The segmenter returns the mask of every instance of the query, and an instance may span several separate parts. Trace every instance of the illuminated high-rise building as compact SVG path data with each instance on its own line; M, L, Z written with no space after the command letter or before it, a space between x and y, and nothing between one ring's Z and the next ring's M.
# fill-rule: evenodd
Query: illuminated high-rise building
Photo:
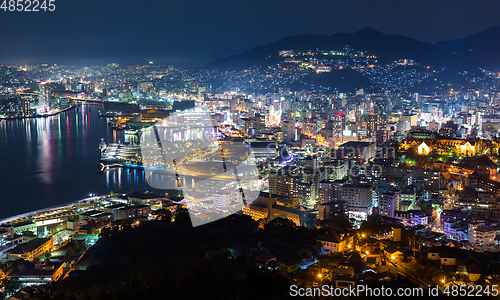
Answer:
M239 207L243 202L241 192L237 189L233 190L227 191L219 191L214 195L213 200L213 204L216 211L221 211L225 212L230 211L232 207L230 206Z
M293 121L284 121L283 124L282 128L283 134L283 142L287 143L294 142L296 133L295 132L295 122Z
M29 101L27 100L22 100L21 104L22 112L23 112L23 116L27 116L29 115L30 105Z
M333 139L334 139L336 143L342 144L344 142L343 137L343 130L345 129L346 121L346 117L344 113L339 113L333 116Z
M373 205L373 196L374 190L371 185L343 185L342 188L341 200L347 203L348 207L349 217L364 220L366 220L367 216L371 214L371 212Z
M489 251L494 247L495 241L496 232L495 228L486 226L479 221L474 221L469 224L469 242L473 247L475 251L480 252Z
M383 216L387 216L393 218L395 217L396 210L398 210L399 205L401 197L401 193L399 192L387 192L379 195L379 214Z
M42 84L39 84L38 105L40 107L44 110L48 110L50 107L50 89L49 84L45 83L40 83Z
M382 143L386 141L387 139L387 116L384 114L379 114L369 113L367 116L367 126L368 134L375 139L377 143Z

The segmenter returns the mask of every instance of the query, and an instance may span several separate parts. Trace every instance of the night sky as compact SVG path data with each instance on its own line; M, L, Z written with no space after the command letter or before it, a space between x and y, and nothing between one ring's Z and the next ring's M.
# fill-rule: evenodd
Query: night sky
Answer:
M124 0L55 0L56 12L12 12L0 10L0 63L51 62L63 62L71 60L108 62L128 58L171 61L208 57L215 54L229 55L294 34L316 34L331 35L338 32L354 32L368 26L387 34L398 34L433 43L438 41L462 37L479 32L493 25L500 25L500 0L425 0L421 1L395 0L260 0L247 1L215 0L186 0L178 1L142 0L138 1Z

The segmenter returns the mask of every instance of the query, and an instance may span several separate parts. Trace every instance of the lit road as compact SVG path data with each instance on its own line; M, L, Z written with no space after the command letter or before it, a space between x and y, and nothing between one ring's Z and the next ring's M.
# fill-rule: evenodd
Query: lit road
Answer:
M208 173L198 172L190 170L185 169L181 164L179 167L178 165L178 172L176 172L180 175L199 176L210 176L210 178L224 180L234 180L236 176L232 175L217 175Z

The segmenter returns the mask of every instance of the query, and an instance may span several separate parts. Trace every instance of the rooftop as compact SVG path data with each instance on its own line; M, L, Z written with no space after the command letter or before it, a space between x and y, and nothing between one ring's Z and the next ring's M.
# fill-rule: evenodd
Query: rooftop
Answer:
M47 263L33 262L23 262L8 276L11 277L50 277L65 263L61 262L51 262Z
M341 235L336 232L333 232L322 236L317 239L318 241L322 241L335 243L339 243L343 241L344 239Z
M35 239L30 241L26 243L21 244L14 248L10 253L15 254L23 254L28 252L32 252L34 250L38 248L50 240L52 238L37 238Z
M339 147L346 148L346 147L359 148L367 147L371 145L373 145L376 143L368 142L350 141L339 146Z

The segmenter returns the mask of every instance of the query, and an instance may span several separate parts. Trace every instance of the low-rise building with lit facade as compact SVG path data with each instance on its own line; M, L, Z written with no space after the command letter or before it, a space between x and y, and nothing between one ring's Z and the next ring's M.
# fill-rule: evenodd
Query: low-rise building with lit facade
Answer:
M322 244L322 249L330 253L335 253L345 251L350 249L354 247L353 240L354 242L354 237L348 233L341 233L334 232L327 234L318 238L317 241Z
M39 256L43 254L51 251L53 246L53 242L52 237L48 238L36 238L26 243L21 244L17 246L9 252L9 260L13 260L21 258L28 261L32 261L36 260Z

